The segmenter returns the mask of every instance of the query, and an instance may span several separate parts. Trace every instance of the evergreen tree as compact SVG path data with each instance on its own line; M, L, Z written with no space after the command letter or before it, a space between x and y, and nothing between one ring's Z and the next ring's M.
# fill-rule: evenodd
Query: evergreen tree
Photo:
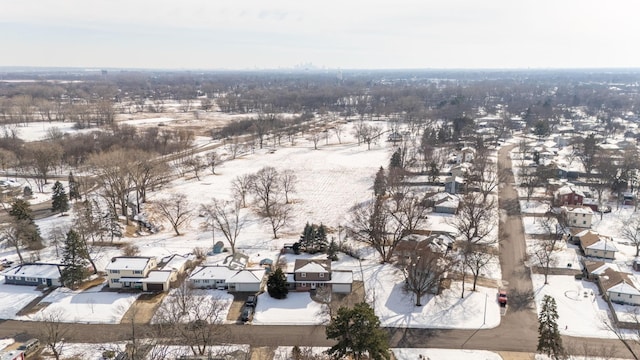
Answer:
M273 272L269 276L267 282L267 289L270 296L276 299L283 299L287 297L288 291L286 281L286 277L282 269L278 268Z
M325 252L328 246L326 231L326 227L321 223L317 228L315 239L315 248L320 251Z
M78 185L71 171L69 174L68 180L69 192L69 200L81 200L81 196L80 194Z
M14 224L16 231L15 235L21 243L31 249L37 249L42 248L42 240L38 226L34 221L29 203L22 199L17 199L12 204L9 214L12 218L12 223Z
M336 261L339 259L338 258L337 254L339 250L338 246L332 237L331 241L328 246L327 251L327 258L332 261Z
M374 195L377 196L384 196L386 192L387 181L385 173L383 167L380 167L380 168L376 174L373 187L374 189Z
M58 181L56 181L53 187L52 204L52 209L51 207L52 212L57 212L64 213L69 210L69 204L67 195L62 184Z
M395 168L402 168L402 152L401 148L398 148L392 155L390 161L389 167L390 169Z
M555 299L549 295L545 295L542 302L542 309L538 317L539 325L538 331L539 333L537 351L542 353L554 359L565 359L565 352L557 323L558 316Z
M375 314L374 310L366 303L362 302L357 304L352 308L343 307L339 308L337 314L326 328L326 333L327 339L332 339L337 340L337 344L330 348L327 352L333 359L343 359L350 355L356 360L363 359L365 354L368 354L368 358L376 360L386 359L390 359L390 355L388 341L388 335L384 330L380 328L380 320Z
M88 263L87 259L87 252L83 242L78 234L74 230L70 230L67 234L64 244L62 265L65 265L61 271L61 280L64 285L70 288L75 288L85 277L87 272L86 268Z

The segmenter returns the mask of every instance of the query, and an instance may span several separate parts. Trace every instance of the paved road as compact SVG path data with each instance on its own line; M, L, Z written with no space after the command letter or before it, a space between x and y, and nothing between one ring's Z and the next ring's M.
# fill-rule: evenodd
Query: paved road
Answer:
M524 234L510 161L508 154L511 148L505 147L499 151L499 170L501 177L501 184L499 189L500 227L500 257L503 279L510 292L510 305L500 325L493 329L462 330L404 329L389 329L391 347L423 347L523 352L534 353L537 345L537 319L533 304L533 290L529 270L524 266L525 246ZM334 342L326 340L323 326L272 326L228 325L228 339L219 339L224 342L249 344L253 346L293 346L330 346ZM127 324L110 325L102 324L70 324L72 332L66 336L67 341L76 342L101 343L127 340L131 333L131 326ZM618 340L576 338L564 336L565 347L576 354L584 355L584 351L588 348L594 351L607 351L606 356L622 358L631 356ZM20 341L38 335L39 323L8 320L0 322L0 337L16 336ZM135 329L138 334L144 333L144 325Z

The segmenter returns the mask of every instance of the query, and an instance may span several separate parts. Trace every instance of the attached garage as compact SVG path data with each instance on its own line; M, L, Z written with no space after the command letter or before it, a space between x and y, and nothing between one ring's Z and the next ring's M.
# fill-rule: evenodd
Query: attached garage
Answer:
M143 286L143 290L153 292L168 291L170 287L170 283L171 279L172 271L150 271L147 277L142 280Z
M332 278L330 282L332 288L332 292L337 293L351 293L352 289L353 277L353 273L350 271L344 271L334 270L332 273Z
M250 292L255 293L261 291L263 281L265 273L265 269L261 269L257 270L243 270L239 271L228 279L227 280L228 287L229 291L244 292Z

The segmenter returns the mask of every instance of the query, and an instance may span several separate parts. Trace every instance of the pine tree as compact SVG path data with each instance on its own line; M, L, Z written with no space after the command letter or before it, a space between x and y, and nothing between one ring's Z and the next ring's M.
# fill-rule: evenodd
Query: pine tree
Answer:
M57 212L64 213L69 210L69 203L67 195L62 184L58 181L56 181L53 187L52 202L52 209L51 207L52 212Z
M42 239L38 225L35 223L29 203L22 199L16 199L12 205L9 214L12 218L12 222L16 229L16 237L21 240L19 241L30 249L38 249L42 248Z
M77 182L76 182L72 172L70 172L69 175L68 179L69 193L69 200L81 200L81 195L80 195L78 186Z
M401 148L398 148L392 155L390 161L389 167L390 169L397 168L403 168L402 163L402 152Z
M288 291L286 281L286 277L282 269L278 268L273 272L269 276L267 282L267 289L270 296L276 299L283 299L287 297Z
M557 323L558 317L555 299L549 295L545 295L542 302L542 309L539 315L539 329L538 327L539 336L537 348L537 351L555 359L565 359L565 352Z
M386 192L387 182L386 176L383 167L380 167L380 168L376 174L373 187L374 189L374 195L377 196L384 196Z
M87 272L86 268L88 263L87 259L87 251L80 237L74 230L70 230L67 234L64 244L63 254L63 258L62 262L64 267L61 271L61 280L64 285L70 288L75 288L85 277Z
M330 348L327 352L332 358L339 359L346 358L349 354L356 360L363 359L365 354L368 354L368 358L376 360L389 359L390 355L388 341L388 335L384 330L380 328L380 320L375 314L374 310L366 303L362 302L357 304L352 308L343 307L339 308L337 314L326 328L326 333L327 339L332 339L337 340L337 344Z

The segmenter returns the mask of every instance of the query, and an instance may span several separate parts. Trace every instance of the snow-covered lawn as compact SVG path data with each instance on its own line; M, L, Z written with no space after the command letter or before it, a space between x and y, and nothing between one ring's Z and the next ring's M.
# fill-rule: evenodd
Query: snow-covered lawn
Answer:
M313 301L308 293L298 293L290 292L286 299L280 300L272 298L268 293L262 293L259 297L252 323L255 325L310 325L326 323L329 319L328 314L324 314L322 305Z
M17 137L27 142L39 141L48 138L48 133L52 128L56 128L64 134L71 133L76 133L80 131L93 131L97 129L78 130L74 128L74 122L69 122L53 121L51 122L30 122L26 124L14 124L0 127L0 131L4 131L4 129L10 130L15 130L17 133Z
M392 350L397 360L413 360L420 359L419 355L422 355L422 359L445 360L457 360L461 359L470 360L502 360L503 358L498 354L493 352L481 350L467 350L445 349L423 348L425 349L415 348L396 348Z
M208 289L193 289L191 293L187 295L197 308L188 309L189 314L185 314L180 320L182 322L187 322L193 319L211 318L222 319L223 323L227 319L228 313L235 296L225 291ZM167 296L164 297L163 301L158 310L152 319L150 323L157 323L162 320L163 310L172 308L167 303L174 301L176 296L179 296L180 289L172 289ZM208 312L215 307L216 313ZM205 307L203 311L202 305Z
M551 256L553 260L550 266L552 268L566 268L579 269L581 268L579 250L576 245L568 244L563 241L558 241L556 244L556 249ZM527 253L530 257L530 262L533 266L536 260L534 253L536 245L543 242L540 240L531 239L529 236L525 236L527 245Z
M521 213L526 214L544 214L549 211L550 207L549 202L540 201L536 200L531 200L527 201L526 199L522 200L521 198L520 205Z
M537 309L540 310L543 297L548 294L555 299L559 316L558 325L560 332L564 335L580 337L616 338L615 334L606 328L605 323L610 324L608 313L608 304L598 295L599 291L596 284L588 281L577 280L571 276L549 276L548 280L549 284L544 285L544 276L539 274L532 274L532 278Z
M33 314L20 317L17 319L24 320L35 320L46 319L52 317L56 318L63 322L98 323L108 323L115 324L119 323L123 316L139 295L130 293L121 294L116 292L100 291L102 287L96 287L85 291L74 291L67 288L59 288L55 290L41 301L41 303L50 303L47 307Z
M444 290L442 294L438 296L431 295L423 297L421 307L415 306L415 297L403 290L404 278L400 271L391 265L379 265L364 267L365 287L368 297L374 300L374 306L383 326L396 327L429 328L465 329L490 328L498 326L500 322L499 306L496 300L498 290L490 288L478 287L476 292L470 292L470 284L466 284L465 299L460 299L461 283L453 282L451 289Z
M530 235L535 235L548 234L548 230L544 228L542 222L543 218L530 216L523 216L522 218L525 234ZM557 223L556 219L551 219L551 223Z
M0 319L11 319L15 318L17 313L25 306L42 294L41 292L36 290L34 286L29 286L9 285L4 283L4 277L0 275Z

